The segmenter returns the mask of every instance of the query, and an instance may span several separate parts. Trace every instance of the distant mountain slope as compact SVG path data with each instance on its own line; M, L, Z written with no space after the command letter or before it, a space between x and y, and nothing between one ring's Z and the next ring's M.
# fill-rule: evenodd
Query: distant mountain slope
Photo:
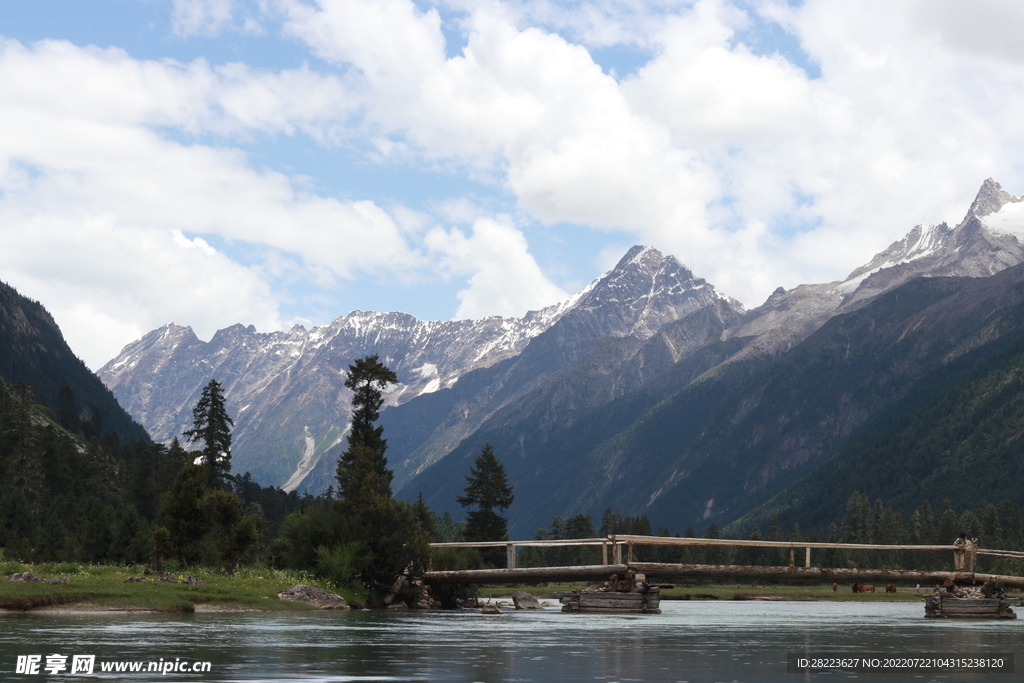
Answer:
M71 395L65 394L64 400L73 399L78 417L102 426L101 431L115 433L121 441L150 440L145 429L123 410L111 392L69 348L54 320L41 304L23 296L10 286L0 282L0 376L12 385L26 381L33 385L39 397L56 413L61 408L58 394L63 386L71 389ZM64 408L69 410L73 406L68 403Z
M478 321L427 322L402 313L353 313L324 327L266 334L239 325L219 331L208 343L198 340L189 328L167 325L132 344L99 371L102 378L131 411L148 426L157 440L167 441L190 424L191 410L202 388L213 376L224 385L229 411L235 418L234 467L268 483L320 490L332 482L338 447L342 445L350 411L348 391L343 387L345 368L356 358L375 353L398 374L400 385L386 396L388 420L396 407L422 397L417 410L423 419L405 431L389 428L390 460L400 481L449 451L499 407L525 393L579 357L602 338L620 336L650 337L664 324L725 297L670 258L650 248L636 247L611 271L575 297L520 319L490 318Z
M229 412L235 419L234 466L239 472L250 471L260 481L294 488L328 449L341 442L348 424L349 392L343 387L346 367L356 358L375 353L398 373L402 385L386 396L389 406L454 384L464 372L496 362L518 353L528 340L546 328L565 311L554 306L519 319L489 318L477 321L429 322L401 313L354 312L328 325L307 330L298 326L287 332L259 333L252 327L238 325L218 331L209 342L200 341L189 328L170 324L127 346L118 357L105 365L98 373L130 410L149 427L155 439L164 442L180 434L191 425L191 409L208 380L215 377L224 386Z
M985 277L1024 261L1024 197L1016 197L1006 192L993 179L986 179L964 218L954 229L944 224L928 227L916 226L903 238L895 242L878 254L868 263L856 269L842 282L801 285L791 290L778 289L763 305L748 312L741 323L728 330L727 336L754 337L753 341L733 360L741 360L764 354L770 355L785 351L817 329L834 315L854 310L878 295L920 276L935 277L952 276Z
M732 388L696 430L686 434L672 429L699 405L707 405L713 398L697 393L696 387L675 397L644 425L633 425L630 433L594 456L608 458L627 452L642 465L630 471L633 478L646 476L664 483L662 489L646 506L652 518L672 517L723 524L735 519L835 453L868 419L898 402L919 377L958 356L996 331L987 324L1004 309L1020 301L1022 271L1019 266L987 279L919 278L881 296L860 310L834 318L779 360ZM674 444L661 470L646 465L645 444Z
M927 277L936 273L990 274L1024 259L1024 253L1015 237L993 235L979 217L1003 216L1019 202L987 180L964 221L955 229L914 230L841 283L803 286L774 294L762 307L733 317L695 349L685 349L673 359L680 371L657 370L677 384L623 384L621 393L608 404L583 405L568 419L563 406L550 400L561 378L520 402L506 406L446 458L407 485L402 494L410 498L420 491L439 509L450 508L475 450L489 441L527 493L510 513L514 528L528 533L555 514L596 513L608 505L625 514L647 514L655 524L679 526L729 522L831 455L867 418L896 401L915 379L938 361L933 353L944 353L1012 298L1002 280L990 284L996 291L957 299L935 330L928 321L939 309L931 307L976 280ZM600 394L581 382L588 396ZM657 385L668 389L660 395L652 390Z
M777 290L762 306L747 312L671 258L645 247L633 247L615 267L565 304L521 319L429 324L402 314L355 313L326 327L265 335L236 325L204 344L185 328L168 326L131 345L103 369L103 378L162 439L181 431L201 386L213 375L225 385L230 410L236 417L235 465L263 481L319 491L331 484L348 419L348 393L342 388L345 366L357 357L376 352L397 370L400 382L381 415L400 494L412 498L421 490L435 509L459 512L454 503L472 458L490 441L519 490L509 526L530 533L553 514L598 513L609 504L624 514L649 514L653 523L678 528L731 521L830 457L873 416L896 405L918 378L940 366L982 319L1013 303L1013 292L993 290L976 300L955 298L959 289L1024 261L1024 203L988 179L959 226L916 227L842 281ZM941 307L946 300L960 302L959 318Z
M733 523L730 530L737 534L778 517L786 528L797 522L803 529L820 528L841 520L845 502L856 489L866 493L871 500L881 499L906 517L926 499L937 510L946 498L957 504L976 501L1024 503L1024 488L1019 484L1024 474L1024 303L1016 303L978 334L969 350L923 376L908 391L904 399L870 421L829 460Z
M682 328L676 336L680 354L686 352L688 333L702 340L707 336L705 313L715 319L712 335L719 336L725 328L721 315L734 319L743 306L725 297L703 279L697 278L675 259L649 247L633 246L614 268L589 286L562 318L526 346L521 354L507 363L469 375L444 396L430 397L427 402L439 408L427 420L419 413L422 405L409 404L382 414L382 422L391 438L389 456L396 468L396 486L400 487L414 475L444 456L504 406L517 401L557 377L597 346L639 349L648 339L657 338L667 324ZM583 374L595 383L588 387L585 400L595 406L661 373L671 362L644 367L641 356L640 365L630 365L633 378L614 364L593 366ZM437 424L421 443L405 439L409 425ZM599 390L596 385L606 382L603 374L614 371L621 381ZM633 353L618 357L617 363L628 362ZM612 340L633 340L621 344Z
M518 486L509 531L528 535L555 516L570 516L582 511L599 514L605 504L613 505L614 496L603 496L582 486L589 476L583 469L587 454L644 414L650 407L740 350L744 341L735 338L723 343L719 339L727 324L739 315L727 302L721 301L663 327L658 334L644 342L630 337L605 339L577 361L529 393L495 412L471 437L466 439L434 467L427 468L407 485L400 494L410 499L422 492L426 501L437 510L458 513L455 500L465 486L465 475L484 443L491 443L502 460L509 477ZM601 471L614 477L613 467Z

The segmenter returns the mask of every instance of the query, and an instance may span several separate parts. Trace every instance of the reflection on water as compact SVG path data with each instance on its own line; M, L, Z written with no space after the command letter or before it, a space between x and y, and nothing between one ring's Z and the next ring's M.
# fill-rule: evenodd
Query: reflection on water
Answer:
M969 656L1015 653L1019 665L1024 667L1024 621L960 621L926 620L920 603L662 602L662 615L572 615L550 610L489 616L474 611L442 612L250 613L167 616L7 614L0 616L0 681L90 680L82 676L15 675L17 655L95 654L98 661L180 659L213 662L210 674L98 673L92 679L135 681L306 681L320 683L347 681L561 681L774 681L997 681L1021 679L1021 675L966 673L937 674L908 672L889 675L837 673L786 674L786 653L903 656L944 653Z

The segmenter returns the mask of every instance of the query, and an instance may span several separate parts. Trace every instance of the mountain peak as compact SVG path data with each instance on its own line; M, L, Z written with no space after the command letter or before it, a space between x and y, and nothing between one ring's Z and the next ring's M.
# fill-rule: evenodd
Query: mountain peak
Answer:
M998 182L989 177L983 183L965 218L965 222L972 216L980 218L999 212L1002 207L1008 203L1020 202L1024 197L1017 197L1005 191Z
M633 265L645 270L660 270L667 267L672 270L682 269L690 273L673 255L665 256L657 249L649 245L633 245L626 253L611 272L627 270Z

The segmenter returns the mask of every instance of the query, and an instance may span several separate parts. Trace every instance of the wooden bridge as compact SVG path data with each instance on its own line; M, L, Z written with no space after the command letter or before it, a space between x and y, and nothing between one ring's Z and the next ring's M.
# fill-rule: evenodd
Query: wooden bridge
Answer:
M814 567L812 563L812 550L839 549L862 551L900 551L953 553L954 545L896 545L688 538L626 535L610 535L604 538L551 540L444 543L432 543L431 548L505 548L507 566L503 569L440 571L431 570L424 573L423 581L433 584L468 583L532 583L583 580L605 581L610 574L623 574L629 569L660 579L712 578L794 580L847 583L864 582L934 585L950 579L959 584L984 582L990 580L1001 581L1008 587L1024 587L1024 577L974 573L975 561L978 555L1024 559L1024 552L980 548L970 544L965 555L965 572ZM633 561L633 549L637 546L757 547L789 549L789 566L761 566L663 563ZM594 565L517 568L517 549L528 547L556 547L561 546L601 546L602 564ZM797 557L803 560L802 566L798 566Z

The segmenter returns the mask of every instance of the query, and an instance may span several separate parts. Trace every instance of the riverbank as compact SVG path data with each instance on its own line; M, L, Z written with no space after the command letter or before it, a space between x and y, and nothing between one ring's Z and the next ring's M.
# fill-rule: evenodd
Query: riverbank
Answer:
M231 577L209 569L197 568L174 572L175 582L160 582L157 574L146 574L143 567L96 566L65 563L42 565L16 565L3 562L3 570L0 580L0 611L36 611L56 613L77 612L144 612L185 613L219 611L300 611L317 609L305 603L278 599L278 592L301 582L331 590L314 579L297 572L285 572L266 569L242 570ZM11 574L27 571L42 579L69 579L65 584L14 582L6 580ZM187 576L193 577L197 583L183 583ZM344 595L351 605L355 596Z
M0 611L30 611L51 613L114 612L138 613L147 612L182 613L226 611L304 611L317 609L307 603L278 600L278 592L298 583L310 584L334 592L334 588L300 572L271 570L266 568L245 568L231 577L211 569L198 568L175 572L176 583L160 583L158 574L146 573L143 567L98 566L69 563L30 565L9 562L0 564ZM833 593L831 584L786 584L689 582L662 586L661 597L664 601L689 600L730 600L877 602L916 602L931 591L931 587L897 586L896 594L886 594L884 586L877 586L875 593L853 593L850 586L841 586ZM531 593L541 600L551 600L552 593L565 592L587 587L583 581L535 586L485 586L478 588L481 599L509 598L513 592L520 590ZM43 579L68 577L68 584L25 583L5 581L12 573L28 571ZM340 592L355 609L363 606L357 596ZM181 583L189 574L199 580L198 584ZM142 577L143 581L127 582L133 577Z

